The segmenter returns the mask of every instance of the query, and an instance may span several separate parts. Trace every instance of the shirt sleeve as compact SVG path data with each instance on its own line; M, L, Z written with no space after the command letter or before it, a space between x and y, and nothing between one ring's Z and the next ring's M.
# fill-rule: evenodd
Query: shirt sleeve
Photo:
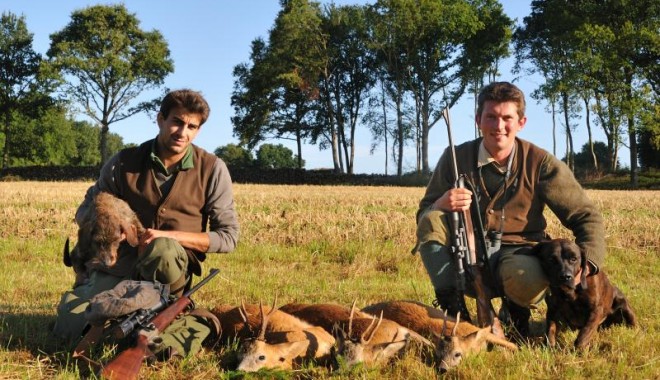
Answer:
M447 177L447 174L451 175L452 172L450 166L449 151L447 148L440 158L426 188L425 193L419 204L418 210L416 214L416 219L419 224L421 219L427 212L432 211L431 206L448 190L454 185Z
M209 233L210 242L207 252L230 252L234 250L238 242L240 229L233 196L232 183L229 171L226 165L219 157L215 162L213 169L214 172L209 181L209 185L207 189L205 211L209 218Z
M575 238L575 242L583 249L587 258L595 267L596 272L603 263L606 252L605 233L603 220L600 212L594 203L587 197L586 193L567 166L549 153L542 163L539 180L540 194L544 201L565 227L571 230Z

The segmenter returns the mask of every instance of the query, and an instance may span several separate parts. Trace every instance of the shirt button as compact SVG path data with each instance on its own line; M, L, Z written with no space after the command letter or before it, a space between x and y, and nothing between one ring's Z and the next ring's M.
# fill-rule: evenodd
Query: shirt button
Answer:
M161 212L159 213L164 214L166 210L164 208L159 211Z
M489 214L493 214L494 212L494 210L493 209L489 209L488 212Z

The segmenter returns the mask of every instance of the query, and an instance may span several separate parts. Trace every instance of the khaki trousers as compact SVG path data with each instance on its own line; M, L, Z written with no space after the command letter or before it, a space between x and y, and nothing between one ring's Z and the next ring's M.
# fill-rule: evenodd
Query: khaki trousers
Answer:
M534 308L542 301L548 286L548 280L542 269L539 261L536 257L525 254L530 250L530 246L521 246L503 245L501 249L489 258L489 263L493 271L493 279L495 283L488 284L499 296L503 295L518 305L529 308ZM434 241L428 241L420 246L419 252L427 272L436 291L457 288L457 268L452 256L451 248ZM466 295L475 298L474 288L466 281Z

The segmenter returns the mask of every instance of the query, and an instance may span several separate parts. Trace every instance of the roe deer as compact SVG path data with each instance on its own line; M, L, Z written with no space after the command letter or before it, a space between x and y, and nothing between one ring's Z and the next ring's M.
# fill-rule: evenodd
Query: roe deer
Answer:
M225 340L232 335L240 339L238 356L239 360L238 370L247 371L256 371L262 368L269 368L290 369L308 359L315 359L324 364L332 359L333 349L336 340L321 327L313 326L295 317L277 309L274 304L269 308L262 305L243 305L239 308L216 308L211 311L219 318L223 330L221 335ZM259 329L256 329L254 316L258 313ZM237 322L236 317L237 313L241 318L243 322Z
M493 334L490 327L480 328L470 323L451 319L442 311L415 301L389 301L367 306L361 311L374 315L381 313L386 318L394 321L424 336L431 336L433 340L435 354L440 363L440 369L444 371L459 364L463 357L480 351L486 347L488 343L499 345L514 351L517 350L517 346L505 339Z
M355 301L350 308L335 304L287 304L280 309L286 311L299 318L312 324L323 327L327 331L333 333L337 341L338 355L342 356L348 365L353 365L360 362L370 365L385 362L399 353L406 347L409 341L413 340L431 346L431 342L414 332L392 321L385 319L381 316L377 318L355 309Z

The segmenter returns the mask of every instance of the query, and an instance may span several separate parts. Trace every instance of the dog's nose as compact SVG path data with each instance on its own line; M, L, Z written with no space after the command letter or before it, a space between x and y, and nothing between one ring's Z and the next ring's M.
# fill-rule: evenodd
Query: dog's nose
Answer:
M563 281L567 282L572 280L573 278L572 274L562 274L561 276L560 274L560 279Z

